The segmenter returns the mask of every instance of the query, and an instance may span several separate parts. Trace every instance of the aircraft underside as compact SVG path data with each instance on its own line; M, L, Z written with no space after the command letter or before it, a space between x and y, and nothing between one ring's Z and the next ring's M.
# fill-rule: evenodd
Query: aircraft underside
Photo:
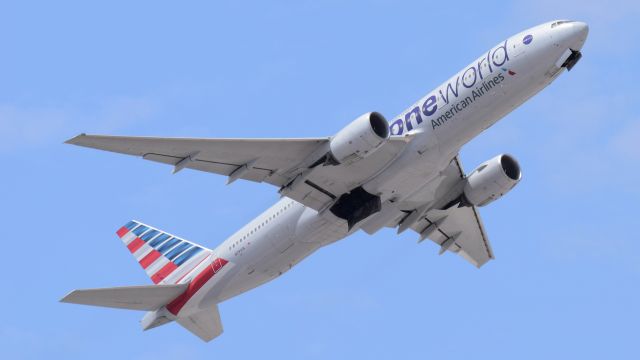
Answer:
M419 243L429 239L439 254L455 254L479 268L495 257L478 209L501 198L518 184L522 176L519 162L510 154L499 154L466 173L458 155L461 147L548 85L566 69L571 70L580 59L588 28L584 23L559 20L528 29L497 44L451 78L389 122L378 112L364 113L333 136L301 139L245 139L167 138L94 135L82 134L66 142L76 145L137 156L147 160L172 165L174 174L187 168L227 176L229 184L240 179L274 185L282 197L279 201L215 248L210 249L134 220L118 229L117 235L155 285L77 290L62 298L64 302L147 311L142 321L144 331L174 321L207 342L223 332L217 304L276 278L321 247L342 239L360 229L372 235L384 228L395 228L399 234L411 229Z

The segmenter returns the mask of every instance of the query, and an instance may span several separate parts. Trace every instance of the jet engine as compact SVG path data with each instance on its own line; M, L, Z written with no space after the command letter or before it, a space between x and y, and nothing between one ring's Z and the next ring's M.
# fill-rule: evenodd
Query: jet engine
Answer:
M521 179L521 173L519 164L512 156L505 154L501 154L489 160L482 164L467 176L463 191L462 203L467 205L484 206L498 199L511 190Z
M384 144L390 137L389 125L385 118L378 112L369 112L359 117L341 130L333 137L330 140L329 144L331 160L339 164L345 164L352 163L365 158L372 154Z

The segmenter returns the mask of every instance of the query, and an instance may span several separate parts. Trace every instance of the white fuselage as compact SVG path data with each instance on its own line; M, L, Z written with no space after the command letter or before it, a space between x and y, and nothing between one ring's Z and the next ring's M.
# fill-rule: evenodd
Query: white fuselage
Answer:
M394 119L390 124L392 135L410 135L412 140L398 157L376 176L363 185L363 189L380 196L383 202L388 199L408 199L423 188L459 151L462 146L552 82L562 71L561 65L568 49L580 50L586 38L587 25L577 22L570 22L553 27L548 23L523 31L498 44ZM224 258L232 264L211 279L189 302L183 312L197 311L256 287L282 274L319 248L343 238L358 230L358 225L348 231L347 222L328 211L319 212L285 197L231 236L215 249L213 258Z

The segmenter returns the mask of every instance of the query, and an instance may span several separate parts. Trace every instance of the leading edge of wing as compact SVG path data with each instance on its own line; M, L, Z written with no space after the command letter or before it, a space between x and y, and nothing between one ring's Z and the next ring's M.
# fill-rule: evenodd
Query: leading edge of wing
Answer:
M80 134L65 143L91 148L141 157L148 160L164 163L174 166L174 172L187 168L215 173L228 176L238 170L243 173L242 166L252 169L241 178L260 182L269 177L273 185L281 186L287 179L277 175L285 172L289 169L296 166L314 151L327 142L329 138L276 138L258 139L236 138L190 138L168 137L150 137L95 135Z
M98 149L135 155L135 152L129 152L122 150L118 150L113 146L109 146L109 143L118 144L125 144L130 141L135 142L152 142L156 141L181 142L195 144L211 142L222 143L253 143L257 142L272 143L272 144L285 142L294 143L305 143L314 142L321 143L328 141L329 137L301 138L202 138L180 137L168 137L136 136L102 135L81 133L65 141L64 143L80 146ZM129 149L133 150L133 146Z

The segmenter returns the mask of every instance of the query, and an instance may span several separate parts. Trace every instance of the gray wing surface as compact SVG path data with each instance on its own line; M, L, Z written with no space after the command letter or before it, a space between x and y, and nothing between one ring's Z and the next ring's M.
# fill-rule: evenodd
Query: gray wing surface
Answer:
M494 258L493 252L478 210L475 206L459 207L455 205L445 210L430 210L418 221L413 224L410 228L420 235L419 241L428 239L440 246L440 253L450 251L458 254L477 267L480 267L490 260ZM442 188L454 188L465 176L459 158L456 156L444 172L438 185Z
M477 207L459 206L455 200L460 193L464 184L465 175L457 156L437 175L437 177L427 183L418 191L407 198L396 202L387 201L382 206L382 210L364 222L362 229L369 234L373 234L385 226L390 227L398 227L398 233L410 228L417 233L419 242L429 239L440 247L440 253L451 252L456 253L477 267L480 267L490 260L495 258ZM450 200L454 204L444 204Z
M252 165L240 178L251 181L260 182L264 181L277 186L281 186L288 180L277 173L288 169L301 161L328 139L324 138L298 139L227 139L144 137L120 136L90 135L80 134L65 143L136 156L153 161L176 166L177 171L186 168L228 176L247 163Z
M140 137L93 135L81 134L65 142L75 145L142 157L143 159L172 165L175 173L185 168L229 176L229 182L241 179L257 182L266 182L282 189L289 186L282 194L317 210L324 208L341 195L362 184L398 155L406 145L407 138L392 138L372 155L353 164L332 166L317 166L310 169L308 160L328 148L329 138L273 139L241 139ZM289 185L304 174L304 180L294 187Z

